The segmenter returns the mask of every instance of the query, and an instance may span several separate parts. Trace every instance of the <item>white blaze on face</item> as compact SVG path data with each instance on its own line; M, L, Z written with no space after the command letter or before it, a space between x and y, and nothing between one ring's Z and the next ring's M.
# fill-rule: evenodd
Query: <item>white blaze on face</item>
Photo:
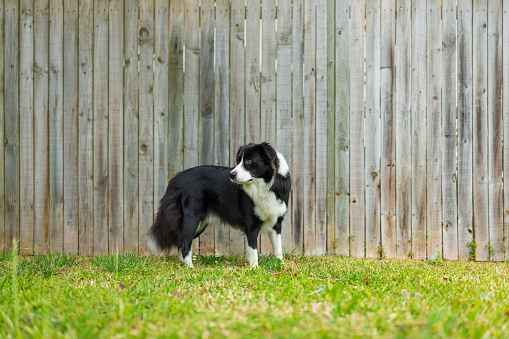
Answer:
M244 166L243 155L240 163L233 169L231 173L236 173L236 175L234 179L233 180L237 182L248 182L253 180L254 179L250 172L246 170Z

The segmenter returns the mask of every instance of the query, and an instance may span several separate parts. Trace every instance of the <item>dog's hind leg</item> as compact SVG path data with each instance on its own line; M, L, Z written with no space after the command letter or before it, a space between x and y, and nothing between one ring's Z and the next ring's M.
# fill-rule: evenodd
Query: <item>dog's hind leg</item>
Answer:
M181 237L181 247L179 247L179 254L178 256L181 261L185 263L188 267L193 268L192 257L192 242L201 220L201 218L191 211L187 210L184 210L182 230Z

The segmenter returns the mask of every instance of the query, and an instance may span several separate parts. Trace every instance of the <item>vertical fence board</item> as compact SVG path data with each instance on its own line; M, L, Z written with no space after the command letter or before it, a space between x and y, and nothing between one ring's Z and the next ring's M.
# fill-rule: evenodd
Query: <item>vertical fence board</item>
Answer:
M474 189L473 193L474 217L474 234L475 242L477 247L475 256L476 260L485 261L489 259L488 246L489 239L488 216L488 156L487 95L486 91L487 85L487 23L487 2L484 0L474 2L473 15L473 77L474 81L473 86L474 105L473 120L473 173Z
M109 63L108 67L109 73L108 83L109 111L109 127L108 131L109 137L108 157L109 197L108 225L109 253L123 252L124 239L123 200L123 107L123 67L124 15L123 2L119 0L111 0L109 3Z
M315 49L316 57L316 132L315 145L316 197L315 203L316 209L316 217L315 221L316 229L316 255L322 255L326 253L327 247L327 115L327 102L328 96L327 88L328 82L327 45L328 41L327 28L327 0L318 0L316 11L316 45Z
M293 66L292 89L292 157L291 172L292 170L292 228L293 246L297 255L302 254L303 246L303 201L304 197L303 174L303 167L304 147L303 136L304 130L303 107L303 102L302 98L303 92L303 54L304 12L302 0L293 0L292 39L292 60Z
M445 0L442 4L442 91L442 192L443 205L442 208L443 221L442 225L443 243L443 258L449 260L454 260L458 258L457 223L457 193L456 180L457 176L456 169L457 164L456 153L456 82L456 0Z
M397 217L396 218L397 232L396 255L400 258L408 258L411 251L411 224L412 226L411 213L412 194L411 187L411 120L410 113L411 101L411 35L407 34L411 29L411 11L410 4L406 1L397 1L396 32L396 89L395 93L396 125L396 208Z
M123 171L124 183L123 190L124 194L123 209L124 228L123 243L125 251L137 251L139 243L139 228L138 224L139 210L138 198L139 190L138 186L139 174L138 161L139 157L138 138L138 124L139 120L138 107L138 37L138 0L130 0L125 2L124 15L124 64L123 84L124 92L124 134L123 138L124 166Z
M154 27L154 56L155 60L154 65L154 125L153 129L154 147L154 195L153 199L155 216L159 207L159 203L165 192L168 183L169 165L169 140L171 136L169 132L169 84L168 43L169 1L157 0L155 2ZM176 132L181 135L181 131ZM178 110L174 113L178 114Z
M303 175L304 191L303 210L304 232L304 253L307 255L314 255L316 251L315 204L315 181L316 177L315 164L315 119L316 113L315 109L316 71L315 43L316 41L316 12L315 1L304 1L304 40L303 59L304 63L303 68L303 89L304 101L303 105L304 131L303 135L304 139Z
M336 15L335 44L335 82L336 86L335 93L335 146L335 193L336 197L335 204L335 253L343 255L349 255L350 223L350 137L350 62L349 19L350 13L348 3L337 1L335 15Z
M239 148L245 141L245 133L244 129L245 119L244 95L245 81L245 74L244 70L245 66L244 53L245 12L245 2L242 0L231 0L230 47L230 86L229 90L230 124L230 166L236 166L236 155ZM230 253L237 255L244 253L244 235L236 229L230 229Z
M260 100L261 101L260 112L260 141L265 141L276 147L276 76L275 72L276 48L276 33L275 29L276 9L276 0L266 0L262 2L262 18L261 55ZM272 248L267 235L260 235L260 253L273 253Z
M200 25L199 19L200 15L199 0L185 0L185 7L184 29L185 49L185 54L184 58L185 62L184 87L184 168L190 168L198 165L199 135L199 113L200 65L200 42L198 33ZM199 237L193 241L192 247L195 249L195 253L199 253Z
M503 53L503 87L502 102L503 120L503 131L504 135L503 137L505 141L503 147L503 169L504 173L509 173L509 142L507 142L509 139L509 2L506 1L503 5L502 14L503 12L503 28L502 37L503 45L502 49ZM504 233L503 237L505 250L505 260L509 260L509 248L508 244L509 242L508 238L509 232L509 189L504 189ZM509 179L504 178L505 183L509 183Z
M335 23L335 0L327 0L327 82L327 117L326 128L327 132L326 141L326 154L327 158L326 163L327 168L326 181L326 234L327 238L326 249L329 254L334 253L335 225L335 38L335 32L336 28Z
M33 254L34 232L34 182L33 178L34 168L33 157L34 159L34 151L33 128L34 124L33 115L33 66L34 54L33 19L33 1L21 0L20 6L19 41L20 46L19 53L19 62L20 72L19 76L20 88L20 109L19 113L20 127L20 223L20 242L19 247L21 252L27 254Z
M154 4L152 0L141 0L139 14L139 94L139 182L139 237L140 245L145 251L149 250L147 246L147 240L146 235L153 222L154 208L153 191L154 179L153 156L154 158L153 131L154 116L153 95L153 64L154 42Z
M94 252L94 235L93 222L94 218L93 201L94 196L93 175L93 89L92 85L93 77L92 69L93 63L93 12L93 0L85 0L80 2L79 13L79 98L79 129L78 133L79 147L78 153L79 221L79 252L91 256Z
M79 249L78 220L78 157L77 149L78 145L77 137L78 106L78 11L78 2L70 0L65 0L64 5L63 32L64 36L63 41L65 47L63 64L64 68L63 81L64 88L63 93L63 100L64 152L63 156L64 168L64 212L64 235L64 250L69 253L77 253Z
M441 5L439 0L428 0L427 9L427 53L428 57L427 70L427 220L428 224L427 231L427 254L428 258L434 258L439 251L442 255L442 208L441 185L441 102L441 51L442 47L440 18L441 18Z
M93 61L94 75L93 82L94 134L93 138L94 172L94 254L108 253L108 189L109 185L108 176L108 45L108 14L109 10L107 2L95 0L94 5L94 54Z
M351 235L349 239L350 251L351 256L357 258L365 256L365 232L364 161L364 51L365 1L359 1L351 5L350 36L350 121L350 233Z
M412 67L411 110L412 132L411 136L412 148L412 240L411 246L412 258L422 260L426 258L426 2L425 0L413 1L412 10L412 35L411 39L412 47Z
M5 53L5 32L4 19L6 10L4 1L0 1L0 41L4 42L4 43L0 43L0 140L3 140L4 142L0 142L0 249L4 248L8 243L8 239L6 238L5 221L5 185L5 158L5 132L4 128L5 124L5 105L4 107L5 99L4 93L5 85L4 80L5 74L4 61ZM35 35L35 28L34 33Z
M377 257L380 244L380 135L380 2L374 1L366 4L366 30L367 34L366 53L366 120L365 153L365 172L366 230L366 257Z
M229 166L229 61L229 43L230 39L229 35L230 29L230 4L228 0L218 0L216 3L216 51L215 74L215 108L214 154L214 165ZM215 248L214 252L219 255L226 255L229 251L230 227L223 225L217 225L215 231Z
M292 133L291 129L292 111L292 44L292 15L291 0L278 1L277 16L277 67L276 96L277 100L276 105L276 146L278 151L282 154L289 165L292 165ZM287 212L282 225L282 241L283 253L289 252L293 249L292 242L293 237L292 226L292 215L291 211L292 201L290 198L287 208Z
M489 259L492 261L499 261L504 260L505 252L503 236L504 236L503 213L503 188L502 184L503 166L502 162L503 150L502 91L502 75L501 68L503 67L502 52L502 2L491 0L488 3L488 35L487 39L488 53L487 83L488 89L487 93L488 131L488 167L489 171L488 176L488 198L489 238L488 247Z
M19 170L19 136L18 132L19 122L19 64L18 53L19 43L18 39L6 39L5 48L5 59L4 64L11 66L5 68L4 88L5 92L4 134L5 138L5 152L4 156L5 172L5 243L7 249L11 249L12 245L13 239L19 239L19 199L20 195ZM5 37L11 37L12 36L17 37L19 32L19 5L17 1L11 1L7 0L5 8Z
M260 43L260 5L259 1L248 1L246 8L246 50L245 63L245 91L246 123L246 143L253 142L259 142L260 132Z
M473 241L473 208L472 195L473 191L472 180L472 86L472 1L460 0L457 5L458 16L457 23L457 65L458 115L458 178L457 182L458 188L458 259L465 260L470 257L470 251L468 245Z
M202 0L201 5L200 28L200 80L199 84L200 88L199 99L200 103L199 128L199 161L200 165L209 165L213 164L214 158L214 128L215 118L214 114L215 110L214 63L214 42L215 38L214 33L214 0ZM219 225L210 224L200 237L200 254L205 255L210 255L214 254L214 246L215 230Z
M61 251L63 248L63 33L63 0L50 0L50 21L49 80L49 101L50 151L49 155L50 159L50 249L53 251ZM105 56L103 60L108 60Z

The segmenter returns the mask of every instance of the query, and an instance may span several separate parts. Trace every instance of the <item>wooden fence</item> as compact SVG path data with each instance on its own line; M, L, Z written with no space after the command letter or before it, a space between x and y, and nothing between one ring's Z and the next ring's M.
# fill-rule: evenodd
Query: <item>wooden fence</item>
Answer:
M0 0L0 99L0 242L8 248L13 238L19 239L22 251L29 254L53 250L91 254L146 249L144 235L150 227L169 178L182 169L202 164L233 165L237 148L247 142L269 141L285 156L291 166L293 183L291 203L283 228L283 250L309 255L331 253L363 257L381 256L422 259L440 254L447 259L504 260L508 258L509 190L503 191L504 173L509 173L509 126L509 23L509 2L450 0L377 1L315 0L185 0ZM219 225L209 228L193 246L202 254L243 253L244 241L239 232ZM273 250L264 235L259 242L263 252Z

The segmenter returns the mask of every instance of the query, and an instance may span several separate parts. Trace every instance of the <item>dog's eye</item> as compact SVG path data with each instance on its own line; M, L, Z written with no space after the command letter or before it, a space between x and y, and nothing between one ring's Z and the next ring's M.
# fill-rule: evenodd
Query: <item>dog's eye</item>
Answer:
M252 163L252 160L248 159L244 162L249 165L250 164Z

